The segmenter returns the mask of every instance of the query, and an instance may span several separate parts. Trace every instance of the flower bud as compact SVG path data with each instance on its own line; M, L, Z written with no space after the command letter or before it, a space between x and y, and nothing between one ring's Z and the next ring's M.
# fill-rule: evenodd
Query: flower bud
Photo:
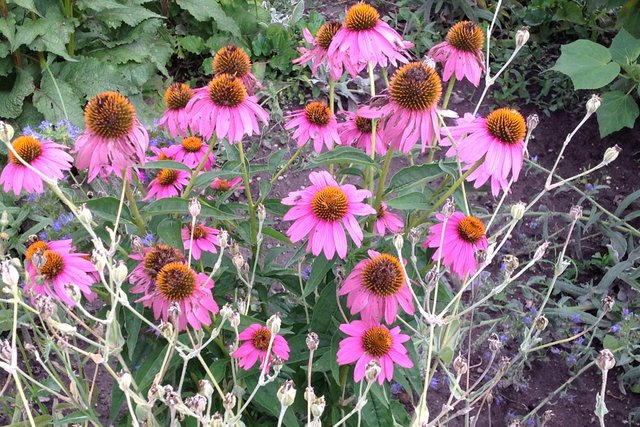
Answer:
M273 335L277 335L279 333L281 326L281 321L280 314L276 313L273 315L267 320L266 325L269 330Z
M572 221L576 221L583 217L583 211L581 206L577 205L571 207L570 212L570 217Z
M209 427L222 427L226 424L224 424L224 420L222 416L219 412L216 412L212 417L209 423Z
M238 253L237 254L233 256L232 261L235 267L240 270L244 266L245 262L245 260L242 254Z
M222 249L226 248L228 245L228 233L225 229L221 229L217 237L219 245Z
M436 63L432 56L425 55L422 60L422 63L428 67L434 69L435 69Z
M616 362L615 357L611 351L607 349L600 350L600 352L596 360L597 366L603 371L607 371L611 369L615 366Z
M318 347L319 343L319 339L318 335L314 332L311 332L307 335L306 340L306 344L309 350L316 350Z
M598 95L594 94L593 94L586 104L586 108L588 113L591 114L595 113L600 106L601 104L601 99Z
M555 266L554 273L555 275L559 276L563 274L566 269L570 264L570 263L567 259L563 258L558 260Z
M232 393L227 393L224 398L223 404L224 408L228 411L231 411L235 406L237 402L237 400L236 396Z
M161 332L162 336L168 339L172 338L175 330L171 322L161 322L159 326L160 334Z
M545 254L548 247L550 243L545 241L544 243L537 248L534 254L533 259L535 261L539 261Z
M92 213L86 206L86 204L82 204L79 208L77 214L77 216L80 222L85 225L90 225L93 219Z
M220 314L223 320L225 320L230 319L233 314L233 310L230 304L226 303L220 310Z
M6 210L4 210L0 216L0 227L4 228L8 226L9 222L9 219L8 214Z
M266 217L266 211L265 206L261 203L259 203L256 207L256 214L259 222L262 223L263 223Z
M377 381L376 380L381 372L381 366L377 360L372 359L367 365L365 371L365 377L368 383L373 383L371 382Z
M0 121L0 140L1 140L5 142L10 143L14 135L14 128L10 125L2 121Z
M548 320L544 314L543 314L537 318L535 323L535 327L540 331L544 331L548 325Z
M417 244L419 242L420 238L420 229L416 227L412 228L411 228L409 232L409 239L413 245Z
M519 48L523 47L527 42L530 36L529 29L528 27L524 26L522 26L520 30L517 31L515 39L516 43L516 47Z
M398 252L401 252L404 244L404 239L402 234L400 233L393 235L393 242L394 246Z
M442 209L442 214L447 218L451 217L455 211L455 203L453 198L448 198L450 199L447 199Z
M295 386L292 380L287 380L279 389L277 393L278 400L279 400L282 406L287 407L291 406L295 400L296 392Z
M323 413L325 409L326 403L324 396L320 396L320 397L315 398L311 404L311 412L314 418L320 418Z
M526 123L528 130L531 132L538 126L539 122L539 116L536 114L532 114L528 116L527 115Z
M12 265L10 261L3 261L1 266L2 272L2 282L13 289L13 288L18 286L20 276L18 270Z
M230 325L234 328L236 328L239 326L240 322L240 315L238 311L234 311L231 315L229 321L230 321Z
M522 202L518 202L511 206L511 214L513 218L515 221L519 221L523 217L526 210L526 205Z
M305 401L310 401L315 399L316 397L314 390L315 389L311 386L307 386L304 393L304 397Z
M610 312L612 309L614 305L614 298L608 295L602 299L602 303L604 311L606 312Z
M118 383L119 387L122 391L125 391L129 389L131 385L132 381L132 377L130 373L128 372L123 372L118 379Z
M122 284L126 278L128 274L128 270L125 263L121 260L119 260L116 267L113 270L112 275L114 282L118 285Z
M510 255L505 255L503 258L503 262L505 267L505 271L507 275L511 275L519 266L519 260L516 256L512 255L508 254Z
M189 200L188 210L192 218L195 218L200 214L201 210L201 204L198 198L199 197L195 197Z
M454 361L453 363L454 371L455 369L457 375L459 376L463 375L468 372L468 364L466 360L460 355L458 355Z
M198 391L199 393L207 398L211 397L214 391L214 389L211 382L207 379L203 379L198 382Z
M617 159L617 158L622 150L617 144L613 147L606 148L603 158L602 162L606 165L607 165Z

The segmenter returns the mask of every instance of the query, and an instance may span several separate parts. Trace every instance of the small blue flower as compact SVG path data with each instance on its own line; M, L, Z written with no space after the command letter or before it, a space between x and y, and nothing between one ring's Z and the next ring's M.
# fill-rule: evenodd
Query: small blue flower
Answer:
M38 235L38 238L41 240L48 240L48 236L46 232L45 231L41 231Z
M527 314L524 318L524 322L527 326L531 325L532 320L530 316L528 315Z
M572 321L577 324L583 323L582 322L580 315L577 314L572 317Z
M153 234L149 233L142 239L142 243L147 246L150 246L154 244L155 240Z
M430 383L430 388L435 389L439 386L440 382L439 379L434 376L431 380Z
M539 222L535 220L534 220L529 223L529 227L534 230L538 228L539 228Z
M566 360L567 364L574 365L577 361L576 357L572 355L568 355L570 356L567 356L565 360Z
M60 231L62 228L63 227L60 221L55 220L52 225L52 229L55 231Z
M551 350L552 353L554 354L558 354L562 351L560 349L556 347L552 347Z
M616 334L617 334L621 331L621 327L620 327L619 323L615 323L610 329L610 332Z
M622 311L622 316L625 318L629 317L631 314L630 310L628 308L624 308Z
M580 337L576 340L576 345L581 346L585 345L584 344L584 337L582 336Z
M531 156L531 161L535 163L537 163L539 159L539 156L537 155L533 155L535 156Z
M537 308L534 306L533 306L530 308L530 312L534 315L535 315L539 312L537 312Z
M582 332L582 329L578 327L574 327L573 329L572 327L572 331L573 335L576 335Z
M161 138L157 137L155 138L151 138L149 142L150 146L155 147L157 147L161 141Z
M43 131L47 129L52 127L52 123L46 120L43 120L38 127L41 131Z
M499 336L499 340L503 343L507 342L509 338L508 337L507 335L503 334Z
M530 387L528 383L525 382L519 385L519 386L522 390L526 391L529 390Z
M532 418L530 418L525 421L524 425L528 427L534 427L535 425L536 424L534 419Z
M590 183L588 183L587 185L586 183L585 189L588 191L594 191L595 189L594 185Z
M392 394L397 395L399 395L404 390L402 385L394 382L394 383L391 384L391 390Z
M311 270L311 266L306 266L305 269L302 274L302 278L305 280L308 280L310 276Z
M494 398L495 403L498 405L502 405L505 401L504 397L500 395L496 395Z

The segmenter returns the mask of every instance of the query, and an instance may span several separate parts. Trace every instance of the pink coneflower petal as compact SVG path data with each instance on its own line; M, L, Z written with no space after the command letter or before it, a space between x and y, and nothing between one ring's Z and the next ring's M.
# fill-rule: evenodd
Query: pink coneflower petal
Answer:
M105 178L112 173L121 176L122 171L126 171L132 166L138 164L144 165L145 159L145 153L149 144L149 138L146 130L137 119L134 108L126 98L117 92L108 91L99 94L90 100L85 109L85 117L86 129L76 140L74 150L77 154L76 163L77 168L81 170L88 169L88 183L98 176Z
M161 169L153 180L149 183L147 195L142 199L144 200L168 198L179 196L181 192L189 182L190 178L190 174L186 171L171 169Z
M400 231L404 227L404 223L402 219L398 216L390 212L386 204L382 202L380 207L377 212L377 217L375 225L375 232L382 236L386 235L386 230L388 229L390 233L396 233Z
M193 96L193 92L186 83L175 83L171 84L165 93L165 98L166 110L158 123L158 127L167 129L172 137L185 136L188 130L188 122L186 112L186 105Z
M326 103L318 101L315 101L308 104L304 109L295 111L289 116L290 120L285 125L285 129L295 129L293 137L297 142L299 148L311 140L316 152L320 153L324 145L331 150L335 144L340 144L340 138L338 134L338 125L335 117Z
M231 355L238 360L238 364L242 369L247 370L251 369L259 359L260 361L260 368L264 370L268 369L268 361L266 358L268 347L272 334L269 329L258 324L252 324L244 330L238 335L240 341L244 341L236 351ZM279 357L285 361L289 359L289 354L290 350L287 342L283 337L276 335L273 339L272 349L271 354Z
M19 156L31 166L49 178L62 179L65 171L70 170L73 159L66 151L66 147L47 140L41 141L31 136L22 136L15 139L11 144ZM43 193L44 189L41 177L21 163L10 150L7 164L0 175L0 181L5 192L13 191L16 196L23 190L29 193Z
M442 264L448 267L463 280L467 274L472 274L478 269L475 254L478 249L487 250L488 242L485 233L485 227L481 220L472 216L466 216L460 212L456 212L447 219L443 235L443 225L445 217L441 214L436 215L441 222L429 227L430 235L423 244L423 248L437 248L432 258L434 260L441 258ZM443 245L439 246L442 238Z
M348 247L344 233L345 227L355 244L359 247L363 237L362 230L354 215L367 215L374 214L375 210L361 201L370 196L369 190L358 190L352 185L339 185L328 172L312 172L309 176L312 185L301 191L290 192L288 197L283 199L282 203L293 207L285 214L284 220L295 221L286 233L293 242L297 242L309 236L307 250L318 256L322 251L327 259L331 259L336 252L340 258L345 259Z
M350 323L340 325L340 330L350 336L340 341L337 356L337 361L340 366L356 362L353 379L357 382L364 378L367 364L372 360L377 360L382 368L377 381L382 385L385 380L389 381L393 380L394 364L410 369L414 363L409 359L407 349L401 344L409 340L409 336L400 333L400 328L397 327L390 329L380 323L356 320Z
M343 72L342 64L329 61L327 51L332 41L334 36L340 29L340 24L335 22L330 21L322 25L319 29L315 38L311 34L305 27L303 30L303 35L306 41L312 45L312 49L302 48L297 49L302 55L298 58L292 61L295 64L304 64L311 63L312 76L316 76L318 68L322 65L329 66L330 75L335 80L339 80Z
M193 241L191 245L192 255L195 260L200 260L202 252L217 253L216 245L219 245L217 235L219 234L219 230L214 228L208 227L202 224L197 224L193 229ZM185 250L188 251L191 239L191 229L190 224L187 227L183 228L181 234Z
M481 75L484 70L484 57L482 50L484 39L484 33L475 23L468 21L457 22L448 32L447 40L431 48L429 55L436 61L444 64L443 80L448 81L454 74L457 80L468 79L476 88L479 84Z
M345 122L338 124L338 134L343 145L351 145L363 150L369 155L371 155L372 123L371 119L359 116L355 113L344 110L341 114L347 117ZM377 155L385 155L387 151L387 144L382 131L382 126L376 128L375 151Z
M209 147L199 137L191 136L183 139L180 144L176 144L171 146L166 149L166 153L167 157L183 163L194 170L206 156ZM201 170L210 171L215 163L215 157L213 153L209 153Z
M75 247L71 244L71 240L63 240L46 242L39 239L28 247L25 255L26 261L26 269L30 279L25 288L38 294L50 296L69 306L73 307L76 303L71 294L76 287L89 301L93 301L97 295L90 288L97 281L95 276L96 270L92 263L87 258L88 254L75 253Z

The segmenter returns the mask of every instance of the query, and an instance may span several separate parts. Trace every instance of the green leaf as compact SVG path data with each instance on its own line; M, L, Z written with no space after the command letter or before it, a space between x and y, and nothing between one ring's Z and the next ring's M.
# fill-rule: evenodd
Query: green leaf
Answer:
M228 32L240 38L241 34L240 29L234 19L226 15L218 0L176 0L176 2L181 8L186 10L197 20L202 22L211 20L212 18L220 30Z
M623 345L620 340L615 337L615 336L607 334L604 338L603 343L603 347L612 351L614 351L621 347Z
M35 13L36 15L40 16L40 15L33 0L12 0L8 3L13 3L21 7L26 9L31 12Z
M367 154L360 150L352 147L340 146L336 146L333 150L323 153L311 161L313 166L321 164L340 163L350 163L359 164L367 166L369 165L378 167L378 163L371 159Z
M109 221L114 222L117 215L120 200L113 197L104 197L102 198L94 199L86 201L86 207L89 208L93 215L105 219ZM124 205L122 206L121 220L132 222L131 215L128 206Z
M146 19L155 18L161 18L163 17L139 5L123 5L115 3L118 5L104 9L98 14L98 18L112 28L119 28L123 22L124 23L132 27L136 26Z
M640 39L635 38L623 28L622 28L614 38L609 49L613 60L618 62L621 64L630 64L640 56Z
M201 37L193 35L189 35L184 37L180 38L179 42L181 47L188 52L195 54L201 54L206 48L205 41Z
M125 325L127 333L126 339L127 353L130 360L134 359L133 358L134 354L137 344L139 338L142 321L138 316L134 315L127 310L125 313ZM136 311L143 312L143 307L142 303L138 303L135 307Z
M610 51L603 46L588 40L578 40L561 47L561 55L554 66L551 69L567 75L571 78L575 89L598 89L612 82L618 75L620 71L620 66L616 63L611 61L612 57Z
M314 259L310 274L306 284L304 288L303 297L306 297L312 293L320 284L324 279L327 274L331 269L334 264L332 260L327 260L323 253Z
M626 2L620 11L618 17L618 22L628 31L635 37L640 37L640 13L638 13L640 6L640 0L627 0Z
M171 246L179 249L183 249L182 230L182 223L177 220L169 218L165 218L159 223L156 231L159 237L167 244ZM184 249L188 252L188 247Z
M76 61L73 57L69 56L67 52L66 46L75 30L73 23L68 18L64 17L58 7L49 7L46 12L45 16L32 22L35 28L31 30L35 32L38 28L44 29L44 33L39 34L32 42L28 43L31 50L43 52L50 52L62 57L68 61ZM55 31L50 30L55 27ZM15 38L18 39L18 33Z
M188 172L192 172L192 169L184 164L183 163L171 160L161 160L145 163L145 165L140 167L144 169L165 169L180 170Z
M613 91L602 94L601 98L602 102L597 111L597 118L601 137L604 137L625 127L633 128L636 120L640 113L638 106L636 102L631 95L628 95L621 91Z
M396 191L401 191L416 185L421 184L425 181L430 181L443 174L442 169L436 164L431 163L417 166L412 166L402 169L395 174L392 178L387 189L387 192Z
M423 193L413 192L408 194L402 195L393 199L387 200L387 205L393 208L403 210L430 209L431 205L427 196Z
M310 326L311 330L321 333L329 332L329 330L332 324L332 319L333 315L337 310L336 289L335 282L331 282L321 291L317 301L313 307L312 316Z
M175 214L180 215L189 215L188 207L189 201L185 199L177 198L165 198L153 202L145 207L141 210L144 214L149 216ZM205 203L201 202L202 207L200 215L203 217L213 217L217 219L224 219L226 220L237 219L237 216L223 211L213 207Z
M81 101L81 97L76 94L71 85L60 79L56 80L57 88L49 73L45 72L40 83L40 88L35 91L33 98L33 104L41 114L42 113L46 120L54 123L65 117L65 112L71 122L76 126L80 126L84 123L83 112Z
M288 245L293 245L293 244L285 235L278 231L272 228L268 227L264 227L263 230L264 234L282 242Z
M12 89L8 92L4 91L0 91L0 117L7 118L15 118L19 116L22 110L24 99L33 92L35 87L31 75L25 71L18 69Z

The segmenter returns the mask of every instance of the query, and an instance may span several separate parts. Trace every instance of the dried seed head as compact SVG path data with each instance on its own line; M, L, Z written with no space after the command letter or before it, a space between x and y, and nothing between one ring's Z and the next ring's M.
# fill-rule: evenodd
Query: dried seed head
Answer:
M237 400L236 396L232 393L227 393L224 398L223 404L224 408L228 411L230 411L235 407Z
M509 357L503 356L500 360L498 366L499 371L503 373L508 369L511 363L511 359Z
M591 98L587 101L586 106L586 107L588 114L592 114L595 113L600 106L601 104L601 99L598 95L594 94L592 94Z
M233 313L233 310L230 304L226 303L220 310L220 314L224 320L230 319Z
M512 419L508 425L508 427L522 427L522 422L518 419Z
M280 313L278 312L273 315L267 320L266 325L269 330L273 335L277 335L279 333L281 326L282 321L281 323Z
M304 393L304 397L305 401L310 401L315 399L316 397L314 390L315 389L311 386L307 386Z
M117 285L121 285L123 283L126 278L128 274L128 270L125 263L121 260L119 260L116 266L113 270L112 277L114 281Z
M457 375L459 376L463 375L468 372L469 367L467 361L463 358L461 354L459 354L456 358L453 363L453 367L456 372Z
M90 209L86 207L86 204L82 204L79 208L77 215L78 218L81 223L87 226L90 226L93 220L93 216L91 211Z
M570 264L570 260L569 262L567 258L563 258L558 260L555 266L554 270L554 274L558 276L562 275L566 269Z
M412 244L412 245L416 245L420 240L420 237L421 231L419 228L415 227L410 229L409 234L409 239Z
M542 314L536 319L535 326L539 331L544 331L548 325L548 320L544 314Z
M274 373L274 376L278 376L284 363L284 360L279 356L273 354L270 356L270 360L269 364Z
M603 371L607 371L611 369L615 366L616 362L615 357L611 351L607 349L600 350L600 352L596 360L597 366Z
M198 389L199 393L207 398L211 397L214 391L214 389L211 382L207 379L203 379L198 382Z
M527 26L523 26L516 34L515 41L516 39L516 47L520 48L524 46L527 42L530 36L529 29Z
M200 394L196 394L196 395L189 397L185 400L185 405L192 411L199 415L203 414L206 408L207 404L207 398Z
M9 341L5 339L0 342L0 359L4 360L6 362L10 363L12 359L12 347Z
M239 326L240 320L240 315L238 311L234 311L231 315L230 319L230 323L232 327L236 328Z
M218 241L220 248L225 249L228 245L228 233L225 229L221 229L218 235Z
M296 393L295 385L293 381L287 380L279 389L277 392L278 399L283 407L288 407L292 405L295 399Z
M402 234L400 233L393 235L393 242L394 246L398 252L401 252L404 244L404 239Z
M2 272L1 276L2 278L2 282L12 288L17 287L18 285L20 276L16 267L12 265L10 261L3 261L1 268Z
M611 311L614 305L614 298L608 295L602 299L603 310L607 313Z
M126 391L130 388L132 381L132 377L130 373L125 371L124 371L120 373L118 380L118 383L119 387L122 391Z
M526 123L527 127L531 133L538 125L539 123L539 116L535 113L528 116L527 115Z
M486 401L488 405L489 405L493 404L494 398L493 394L490 390L486 396Z
M149 389L147 394L147 398L150 404L153 404L156 400L164 397L165 393L165 388L162 386L155 383L153 383Z
M241 270L245 263L245 260L242 254L238 253L237 254L233 256L232 261L235 267L239 270Z
M209 427L223 427L224 425L224 420L222 416L219 412L216 412L212 417L209 423Z
M455 211L455 202L453 198L448 198L445 202L442 208L442 214L447 218L451 217Z
M307 335L306 340L306 344L309 350L315 350L318 348L319 344L319 339L318 335L314 332L311 332Z
M428 288L431 289L435 287L439 280L442 275L436 266L434 266L426 273L425 278L425 282Z
M175 391L174 391L172 386L168 385L167 384L164 388L165 396L165 401L167 405L171 408L174 407L180 403L181 401L179 394Z
M519 260L516 256L512 255L508 254L510 255L505 255L503 258L503 262L505 266L505 270L506 274L510 276L519 266Z
M487 251L484 249L476 249L474 256L478 264L484 264L487 259Z
M381 371L381 366L377 360L373 359L367 364L365 371L365 377L367 381L367 382L371 383L375 381L378 377Z
M542 419L544 423L551 421L551 420L554 415L553 411L551 410L546 410L543 414Z
M266 217L266 211L265 206L261 203L259 203L256 207L256 214L258 219L261 223L264 222L264 221Z
M547 249L550 244L550 243L545 241L544 243L537 248L534 254L533 259L534 261L538 261L543 258Z
M188 208L190 215L194 218L198 216L200 214L201 210L201 204L198 198L196 197L195 197L191 199L189 203Z
M570 212L570 217L572 221L576 221L583 217L583 211L581 206L577 205L575 205L571 207Z
M175 329L172 323L168 322L164 322L162 321L159 326L160 334L161 332L162 336L168 339L173 337Z
M0 140L1 140L8 143L10 142L14 135L14 128L10 125L2 121L0 121Z
M616 160L622 150L618 145L613 146L615 147L611 147L607 148L603 156L603 160L602 162L606 165Z
M511 214L513 218L515 221L519 221L523 217L526 210L526 206L523 202L519 202L511 206Z
M493 333L491 336L488 340L490 351L494 352L495 353L499 352L502 348L503 346L502 342L497 334Z
M312 401L311 406L311 411L314 418L320 418L324 411L326 406L326 402L324 396L319 396L321 397L317 397Z

